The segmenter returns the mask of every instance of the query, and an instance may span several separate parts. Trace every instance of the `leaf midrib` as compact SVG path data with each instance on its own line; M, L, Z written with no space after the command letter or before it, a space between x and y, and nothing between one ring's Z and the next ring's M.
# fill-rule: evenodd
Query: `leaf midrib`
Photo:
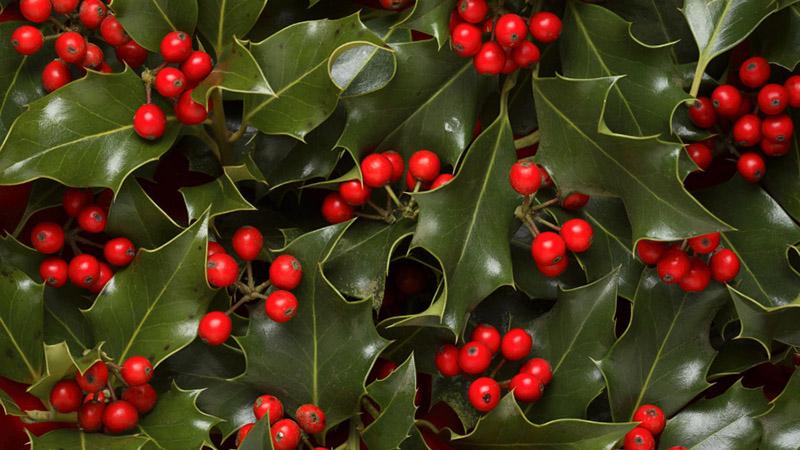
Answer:
M176 27L167 15L163 10L159 4L157 0L151 0L151 1L158 11L161 14L165 21L168 25L173 31L178 31L177 27Z
M4 318L0 316L0 324L6 333L9 337L10 341L16 349L23 361L26 367L34 380L38 378L39 374L35 371L31 364L26 355L22 350L13 334L11 332L6 323Z
M250 121L250 119L264 108L274 101L280 98L281 95L298 84L317 70L324 64L327 62L329 57L326 57L312 68L309 70L304 72L298 77L296 79L274 93L274 95L268 98L249 111L244 117L244 121Z
M28 59L28 57L26 56L21 59L21 60L13 76L3 97L3 100L0 104L0 115L5 110L5 106L12 91L14 86L16 86L17 80L24 66Z

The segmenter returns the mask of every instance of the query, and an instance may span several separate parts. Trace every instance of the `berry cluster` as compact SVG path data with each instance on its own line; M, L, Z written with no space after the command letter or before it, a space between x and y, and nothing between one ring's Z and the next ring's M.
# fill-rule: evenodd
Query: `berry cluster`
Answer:
M648 265L656 265L657 271L660 278L665 284L678 284L681 289L686 292L699 292L706 289L712 278L719 283L727 283L735 279L740 269L740 262L736 253L729 249L718 249L721 238L719 231L698 236L685 240L680 244L648 240L641 240L637 243L636 250L637 255L641 261ZM693 256L687 255L687 250L691 250Z
M493 377L507 361L518 361L528 357L533 347L533 337L522 328L510 329L503 337L496 328L487 324L481 324L474 328L470 341L459 348L451 344L447 344L441 347L436 354L435 363L440 373L446 377L454 377L462 373L472 376L479 376L488 370L494 357L499 351L503 358L489 376L482 376L472 381L468 389L468 397L471 404L476 410L485 413L495 408L501 399L501 386L513 391L516 399L521 402L534 402L541 398L545 387L552 380L552 371L549 362L541 358L535 358L528 360L514 377L507 381L498 383Z
M218 288L225 288L235 285L243 297L226 312L216 311L208 312L200 321L198 333L201 339L210 345L221 345L229 338L232 330L232 322L229 315L246 302L257 299L265 299L265 309L267 316L275 322L282 323L289 321L296 315L298 306L297 298L290 291L298 286L302 279L302 267L299 261L293 256L285 254L277 256L269 268L269 281L256 285L252 267L252 263L262 251L264 240L262 233L256 228L251 226L241 226L232 236L232 246L237 256L245 262L248 279L246 284L237 280L241 275L238 262L218 243L209 240L207 252L207 278L211 285ZM275 288L268 296L263 293L271 286Z
M362 180L354 179L340 183L338 190L327 195L322 204L322 216L330 223L340 223L351 219L357 215L364 217L392 221L396 219L394 212L396 211L408 217L417 215L412 202L401 202L390 185L401 180L405 171L405 187L407 192L416 192L439 188L454 178L453 174L441 173L441 163L437 154L429 150L423 149L412 154L408 161L408 171L405 170L405 162L400 154L392 150L379 153L372 153L363 159L360 166ZM395 211L391 210L392 203L388 203L387 208L382 208L371 202L372 190L384 188L388 194L387 202L394 202ZM368 205L378 212L379 216L358 213L353 208Z
M277 397L265 394L258 397L252 406L256 420L260 420L267 415L270 424L272 444L275 450L294 450L300 445L303 431L309 436L324 432L326 425L326 418L322 409L313 404L306 404L299 406L295 413L295 419L284 418L284 408L282 403ZM254 422L246 424L239 429L236 440L236 447L240 446L255 424Z
M40 263L39 272L44 282L51 287L59 288L65 285L68 279L75 285L85 289L94 294L99 293L114 274L112 266L121 267L128 266L136 254L136 247L127 237L118 237L109 240L102 246L79 235L80 232L99 234L105 230L107 219L107 212L105 208L94 202L94 195L89 190L69 188L64 193L62 202L65 211L71 218L66 226L67 230L53 222L39 222L31 229L31 246L41 253L51 255L63 253L65 241L72 246L73 257L68 261L60 256L49 257ZM81 253L77 243L102 247L104 258L109 264L88 253ZM73 219L77 219L78 228L70 229Z
M662 410L658 406L645 404L639 407L635 412L632 420L639 423L639 425L626 434L624 441L624 450L655 450L656 444L655 436L658 436L663 430L666 424L666 418ZM673 450L686 449L682 447L673 447L668 450Z
M771 75L770 65L764 57L756 56L743 61L738 73L738 82L743 90L732 84L724 84L715 88L710 97L698 97L689 110L690 120L700 128L723 132L730 136L723 144L732 154L737 155L737 169L742 178L751 183L758 183L766 173L765 162L761 154L753 150L758 145L763 154L769 157L784 156L790 149L794 128L792 119L787 113L787 107L800 108L800 76L796 75L789 77L784 84L767 83ZM694 162L703 170L709 168L714 155L714 138L691 144L686 148Z
M539 47L527 38L530 31L530 37L543 44L548 44L557 40L563 27L559 17L549 12L538 12L532 15L527 22L522 16L514 13L500 14L499 7L497 11L490 11L491 6L484 0L459 0L450 18L451 47L456 54L465 58L473 58L473 63L479 74L493 75L501 73L508 74L520 68L528 68L539 61L541 53ZM484 41L484 35L489 39Z
M56 412L63 413L77 412L79 427L86 432L97 432L103 429L106 433L117 434L135 429L141 415L145 414L153 409L157 401L157 393L149 383L153 375L153 368L149 360L140 356L133 356L126 359L121 367L109 362L98 361L83 373L76 372L74 379L63 379L55 384L50 393L50 402ZM110 378L111 373L124 385L118 398Z

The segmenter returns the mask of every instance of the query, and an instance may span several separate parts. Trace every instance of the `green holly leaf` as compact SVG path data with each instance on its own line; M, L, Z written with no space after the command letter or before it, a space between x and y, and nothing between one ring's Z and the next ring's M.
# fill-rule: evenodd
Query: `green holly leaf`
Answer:
M680 11L684 0L668 0L652 2L643 2L636 0L619 0L603 5L632 23L631 30L635 38L652 45L675 43L668 47L672 58L675 63L684 62L696 57L697 50L693 42L693 38L686 22Z
M49 395L54 385L62 379L74 377L77 371L85 372L92 364L101 359L101 352L99 347L87 351L78 358L73 357L68 346L64 341L54 345L44 345L44 357L46 369L41 377L33 384L28 388L28 392L40 398L46 405L49 404Z
M800 58L794 50L800 46L800 6L794 5L779 13L769 16L758 28L754 34L754 42L759 50L757 54L767 58L770 62L786 68L791 71L800 63ZM779 34L775 30L780 30Z
M438 308L441 321L458 337L465 326L467 314L482 300L497 288L514 283L508 239L519 198L508 183L508 170L516 160L511 131L507 116L503 110L498 118L471 145L455 179L438 189L415 196L420 208L418 224L412 243L412 247L422 247L431 252L440 262L444 271L445 295L430 307L429 314Z
M390 344L380 356L395 361L401 361L413 355L415 360L415 368L420 372L434 375L438 373L435 363L435 354L440 344L453 342L452 332L447 328L438 324L435 318L410 316L395 316L382 321L378 327L381 335L392 340Z
M615 132L634 136L671 135L671 115L678 104L689 98L681 87L678 73L673 68L669 44L655 47L647 46L636 40L630 33L631 24L603 7L586 3L572 1L567 3L563 35L560 46L563 69L566 76L576 78L594 78L624 75L611 88L607 96L603 119L608 127Z
M413 356L410 357L386 378L374 382L367 387L367 396L379 406L379 414L362 432L362 438L370 450L393 450L398 448L402 442L408 438L411 430L415 426L414 417L416 411L415 400L417 386L416 379L417 375Z
M233 212L240 211L255 210L256 208L247 201L242 195L236 185L227 174L224 174L212 182L201 185L189 187L184 187L179 189L185 201L190 221L198 218L206 212L212 217Z
M23 244L11 235L0 236L0 259L6 265L20 270L32 280L40 280L39 267L41 262L45 259L45 255L38 252L32 248Z
M257 421L244 440L238 448L240 450L273 450L274 448L272 443L269 419L269 414Z
M195 338L200 318L206 310L215 292L206 283L206 244L208 236L208 216L204 215L201 219L170 241L155 250L142 250L127 268L117 273L98 296L93 306L86 313L96 337L101 335L106 343L103 350L120 362L131 356L138 355L148 358L154 366L187 345Z
M192 35L198 20L198 5L196 0L115 0L112 6L117 18L131 37L143 47L153 52L158 53L162 39L165 35L173 31L182 31Z
M662 408L667 416L674 414L708 386L706 373L716 354L709 342L709 329L716 312L728 299L725 289L714 283L702 293L688 294L673 286L662 283L653 269L647 269L643 274L633 304L632 317L628 328L603 359L598 363L606 382L613 418L619 421L631 418L636 409L643 404L654 404Z
M266 134L285 134L301 140L328 117L335 110L342 88L334 83L330 67L343 50L361 45L371 44L377 46L383 45L382 41L364 26L357 13L340 19L302 22L288 27L260 42L251 45L250 49L274 91L275 96L246 96L244 120ZM316 42L315 46L308 46L307 42ZM354 78L357 72L349 74Z
M455 10L456 0L417 0L396 26L397 27L420 31L434 37L440 48L443 47L450 36L450 32L448 26L450 15Z
M547 387L541 400L524 408L529 417L537 423L562 418L581 418L586 416L586 407L605 388L602 374L593 362L605 356L616 339L613 323L616 306L619 275L618 269L591 284L568 291L561 291L554 308L525 327L534 336L536 356L549 360L553 373L553 380Z
M0 271L0 362L0 375L19 382L30 384L41 377L43 370L44 356L42 348L43 344L43 297L44 285L36 283L21 271L9 266L4 266Z
M733 288L729 287L735 308L741 324L740 336L758 341L767 352L771 352L771 344L774 339L791 345L800 346L800 329L796 326L800 318L800 306L794 304L772 307L766 307L751 297Z
M768 177L763 178L763 185L770 194L784 209L790 215L797 221L800 216L800 137L794 134L790 151L785 156L774 158L766 158ZM795 124L800 122L800 115L795 113L791 114Z
M461 450L483 450L487 448L498 447L511 450L543 450L558 447L584 449L611 450L615 445L635 425L628 423L605 423L574 419L564 419L538 425L528 421L515 401L512 394L508 394L502 399L497 407L481 419L475 429L470 434L455 437L455 445Z
M294 240L281 253L294 255L304 267L302 282L293 292L301 303L297 314L290 322L278 324L267 318L262 302L251 309L249 333L241 338L237 338L247 358L247 371L237 381L252 386L264 393L271 393L281 398L287 410L292 411L303 403L315 403L326 412L328 429L350 417L363 390L363 382L374 360L387 343L377 332L372 322L372 310L370 301L348 302L331 286L322 273L321 268L346 229L348 224L338 224L307 233Z
M196 407L197 398L201 391L197 390L190 391L182 390L173 384L168 392L160 395L154 409L140 420L139 427L159 448L174 450L193 450L213 445L209 433L210 429L221 420L204 413Z
M45 92L42 86L41 77L42 68L50 61L52 46L45 46L36 56L23 56L16 52L11 45L11 35L23 23L15 21L0 23L0 97L4 101L0 101L0 141L5 137L14 120L24 111L26 105L43 96Z
M697 450L709 450L723 448L733 450L750 450L758 447L762 431L757 417L768 409L767 401L760 389L746 389L738 382L723 394L709 400L701 400L691 405L669 420L659 440L659 449L666 449L671 446L680 445Z
M139 137L133 129L132 118L137 108L145 102L144 84L132 70L128 69L121 73L106 74L90 71L86 76L33 103L14 123L0 149L0 166L5 168L0 174L0 184L16 184L39 178L50 178L70 186L102 186L117 191L124 180L132 171L150 161L158 159L175 141L180 127L170 123L164 136L155 141L148 141Z
M248 94L272 95L274 94L261 69L253 56L243 42L236 39L221 52L217 62L212 71L193 91L192 96L197 101L206 104L209 97L215 89L237 93Z
M38 212L55 207L61 206L63 196L64 186L59 183L46 179L40 179L32 182L32 185L25 210L17 225L17 228L13 231L15 236L20 234L31 217Z
M151 441L146 437L138 435L130 435L116 436L100 433L85 433L75 429L59 429L40 436L29 434L31 445L31 450L48 450L52 449L67 450L80 450L93 449L116 450L137 450L141 449Z
M80 358L86 350L95 347L95 340L88 320L81 310L90 308L92 301L86 297L85 292L74 286L64 286L58 289L46 287L44 293L44 339L46 344L56 344L62 342L66 342L74 358Z
M409 43L390 44L397 62L397 71L393 79L381 90L370 94L344 99L348 114L347 125L337 145L347 148L357 161L366 148L393 149L408 157L415 151L424 148L433 150L446 162L454 164L472 139L472 132L479 108L489 89L491 79L479 77L473 67L472 62L459 58L448 49L439 49L435 41L429 40ZM420 76L421 67L425 72L425 76Z
M350 226L334 249L333 253L324 267L327 278L344 295L362 299L371 298L381 302L385 288L385 281L391 256L396 246L405 238L412 235L416 224L412 220L402 219L392 224L376 221L358 220Z
M522 227L511 241L511 250L514 273L515 286L529 297L540 299L555 299L560 289L567 289L577 287L586 283L586 275L579 264L570 264L565 272L556 278L545 277L537 268L531 254L531 248L532 236L528 230Z
M795 303L800 297L800 277L788 263L788 249L800 240L800 229L773 198L758 186L747 183L739 177L735 177L726 183L700 193L698 197L707 208L723 220L735 227L736 231L724 233L722 237L722 245L736 252L741 260L741 268L736 280L736 289L755 299L767 308Z
M537 156L554 178L562 192L579 191L590 194L618 196L624 202L631 225L634 242L642 238L665 240L676 240L717 230L726 230L730 228L703 208L684 188L678 175L678 158L684 151L682 146L649 138L635 138L603 132L602 113L607 95L619 78L603 78L587 80L575 80L558 77L534 79L534 91L538 119L543 132Z
M714 380L727 375L736 375L757 365L769 360L769 354L760 343L750 339L736 339L724 342L708 371L708 380Z
M770 410L757 418L761 424L763 432L761 441L758 447L761 450L794 450L800 440L800 391L800 372L795 371L780 395L772 401Z
M210 42L218 55L223 53L223 49L230 43L235 41L235 37L244 38L257 21L267 3L267 0L239 0L235 1L221 0L199 0L199 10L203 12L199 16L197 26L199 30Z
M106 233L113 236L125 236L132 240L137 247L152 248L158 247L174 237L182 230L145 192L135 177L130 177L123 184L109 210L106 229Z
M15 402L10 395L5 392L4 390L0 390L0 410L6 415L21 417L28 416Z

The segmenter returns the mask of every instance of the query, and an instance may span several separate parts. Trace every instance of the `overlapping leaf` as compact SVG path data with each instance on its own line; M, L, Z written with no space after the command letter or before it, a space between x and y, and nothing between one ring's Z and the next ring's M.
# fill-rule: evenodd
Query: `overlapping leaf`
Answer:
M31 435L31 450L47 450L57 448L63 450L85 450L88 448L92 448L112 450L138 450L143 448L151 442L145 437L137 435L127 435L117 436L100 433L85 433L75 429L63 429L50 432L41 436Z
M396 26L420 31L434 37L440 47L444 46L450 35L448 27L450 15L455 9L456 0L417 0L402 19Z
M65 378L72 378L77 371L85 372L92 364L100 359L100 351L98 347L86 352L79 357L73 357L65 341L57 344L44 346L44 352L45 370L41 377L33 384L29 387L28 391L42 400L48 405L50 392L55 384Z
M74 358L80 358L86 350L95 346L95 340L88 320L83 314L81 310L91 306L91 300L87 299L84 292L75 286L66 286L56 289L47 287L44 292L44 339L47 344L56 344L64 341L69 347L71 353Z
M411 430L414 426L415 404L415 397L417 389L415 365L413 355L397 368L387 378L373 382L367 388L367 396L379 406L379 415L362 431L362 438L370 450L393 450L398 448L409 436Z
M200 411L195 404L201 390L189 391L182 390L173 384L168 392L160 395L154 409L140 420L139 427L159 448L174 450L193 450L201 448L205 445L211 446L212 442L208 432L219 420Z
M795 371L781 394L771 402L771 409L757 418L762 427L762 437L759 450L793 450L800 441L800 371Z
M219 90L247 94L273 95L273 92L260 67L244 43L236 39L222 50L212 71L194 90L192 94L196 101L205 103L213 90Z
M800 220L800 137L796 133L793 137L790 151L784 156L766 159L769 176L764 177L762 183L772 196L795 221ZM799 123L800 116L793 112L792 117L795 123Z
M227 174L224 174L217 179L202 185L181 188L180 191L184 198L186 205L189 219L194 220L200 217L207 209L210 217L237 211L252 210L256 209L242 195L235 184Z
M124 236L132 240L137 247L146 248L156 248L174 237L181 231L181 227L174 222L145 192L135 178L129 178L122 186L109 210L106 233L117 236Z
M199 9L203 12L199 16L197 25L199 30L210 42L218 55L222 53L227 44L234 41L234 37L243 38L255 24L268 0L199 0Z
M27 57L19 54L14 50L11 44L11 35L21 22L10 22L0 23L0 139L4 138L15 118L24 111L25 106L44 95L44 91L41 81L41 72L44 66L48 61L46 55L51 50L47 46L41 50L37 56L31 56Z
M192 35L198 19L198 5L196 0L115 0L112 5L114 12L128 34L138 43L145 48L153 52L158 52L163 37L171 31L182 31Z
M579 264L570 264L565 272L559 276L552 278L544 276L537 268L531 254L531 246L532 236L523 226L511 240L511 252L513 265L515 286L531 298L546 299L552 299L556 297L560 289L574 288L586 283L586 275Z
M800 6L794 5L779 13L771 15L759 27L754 35L756 44L760 50L759 54L766 58L772 63L777 64L792 71L800 61L800 57L795 50L800 44Z
M257 421L244 440L238 447L238 449L245 450L273 450L274 448L272 443L269 419L269 415L266 415Z
M0 375L19 382L31 383L39 379L44 370L43 339L43 297L44 285L36 283L21 271L11 266L5 266L0 269L0 362Z
M731 296L741 323L741 331L740 336L756 340L768 351L770 351L772 341L776 340L793 345L800 345L800 329L796 326L800 318L800 306L795 304L767 308L758 301L730 287Z
M632 23L632 33L638 39L652 45L676 43L669 49L674 62L679 63L685 62L692 58L697 52L692 36L685 19L680 12L683 5L683 0L667 0L647 2L636 0L618 0L604 5Z

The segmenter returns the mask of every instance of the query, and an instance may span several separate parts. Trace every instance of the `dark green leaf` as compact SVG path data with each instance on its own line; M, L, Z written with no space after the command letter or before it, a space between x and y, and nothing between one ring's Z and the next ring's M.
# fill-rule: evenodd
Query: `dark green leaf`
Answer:
M23 23L14 21L10 22L0 23L0 100L0 141L5 137L14 120L24 111L26 105L41 97L45 94L41 81L41 72L43 68L49 61L48 57L51 52L52 47L46 46L35 56L26 57L17 53L11 45L11 34Z
M212 71L193 91L194 99L205 104L212 91L216 89L238 93L249 94L272 95L273 93L260 67L250 52L242 42L236 39L223 51Z
M450 36L450 32L448 27L450 15L455 9L456 0L417 0L400 22L395 26L416 30L434 36L440 48L444 45Z
M800 328L796 327L800 319L800 306L795 304L772 307L765 307L760 302L733 288L729 288L739 318L741 322L741 331L740 336L756 340L769 352L773 339L792 345L800 346Z
M3 390L0 390L0 410L2 410L4 414L9 415L15 416L22 417L27 415L15 402L12 397Z
M800 45L800 6L794 5L779 13L771 15L759 27L756 32L754 41L760 50L758 54L766 58L772 63L780 65L792 71L800 61L796 50Z
M758 418L763 430L761 442L759 446L759 450L795 450L800 440L800 371L795 371L781 394L772 401L770 410Z
M197 0L114 0L112 7L116 16L130 36L139 44L152 52L158 52L163 37L171 31L182 31L192 36L198 19L198 9Z
M42 377L37 380L35 384L32 384L28 390L30 393L38 397L47 405L49 401L49 396L53 386L62 379L69 377L73 377L77 371L84 371L95 362L100 360L101 356L99 347L86 352L78 358L74 358L71 353L65 341L54 345L44 345L44 357L46 370Z
M0 375L16 381L29 384L39 379L43 371L44 356L42 351L43 339L43 297L44 285L36 283L23 273L13 267L5 266L0 271L0 362Z
M769 360L769 356L763 346L754 340L746 339L734 339L723 344L713 362L708 372L708 379L713 380L726 375L734 375L742 372L764 362Z
M137 450L141 449L150 442L147 437L136 435L115 436L99 433L84 433L76 429L63 429L50 432L40 437L31 434L31 450L50 450L54 449L65 450L83 450L92 449L115 450Z
M197 25L199 30L212 44L217 54L221 54L226 45L234 40L234 37L244 38L256 22L268 0L199 0L199 9L203 12L199 16Z
M159 396L158 401L154 409L140 420L139 427L156 445L163 449L178 450L195 450L212 443L209 431L219 420L200 411L195 404L201 390L185 391L173 385L169 391Z
M85 292L74 286L65 286L57 289L46 288L44 294L44 339L47 344L56 344L62 342L67 342L73 357L80 358L85 350L94 347L95 341L88 319L83 315L81 310L91 306L91 300L87 299Z
M186 205L190 221L199 218L206 210L211 217L237 211L253 210L255 209L242 195L236 185L227 174L224 174L212 182L201 185L189 187L184 187L179 189L184 198Z
M273 446L271 436L269 419L269 415L266 415L257 422L247 435L245 439L238 448L240 450L273 450Z
M680 12L684 0L668 0L645 2L637 0L617 0L604 5L632 23L632 32L634 36L644 42L655 45L659 44L676 43L669 48L674 62L685 62L693 58L697 53L692 36L685 19Z
M0 236L0 260L3 264L20 270L32 280L40 280L39 267L41 262L45 259L44 255L25 245L10 235ZM25 236L26 240L30 237Z
M106 233L117 236L125 236L132 240L136 246L146 248L154 248L163 244L178 234L182 228L178 225L147 195L135 178L131 177L124 183L115 200L110 207L106 229Z
M367 395L378 405L380 413L362 432L362 438L370 450L395 450L408 437L411 430L414 426L414 417L416 409L415 398L417 389L415 365L413 355L402 364L388 377L374 382L367 387Z
M40 211L61 205L64 188L64 186L51 180L45 179L41 179L33 181L25 210L17 225L14 235L18 235L23 230L31 216Z
M768 176L763 178L763 184L770 194L784 209L784 210L796 220L800 220L800 138L796 133L792 140L792 144L790 152L784 156L775 158L766 158ZM800 123L800 116L797 114L792 114L795 123Z
M331 57L329 72L332 80L337 87L342 90L342 97L364 95L382 89L394 77L396 70L396 63L393 52L388 48L370 44L359 43L339 48Z

